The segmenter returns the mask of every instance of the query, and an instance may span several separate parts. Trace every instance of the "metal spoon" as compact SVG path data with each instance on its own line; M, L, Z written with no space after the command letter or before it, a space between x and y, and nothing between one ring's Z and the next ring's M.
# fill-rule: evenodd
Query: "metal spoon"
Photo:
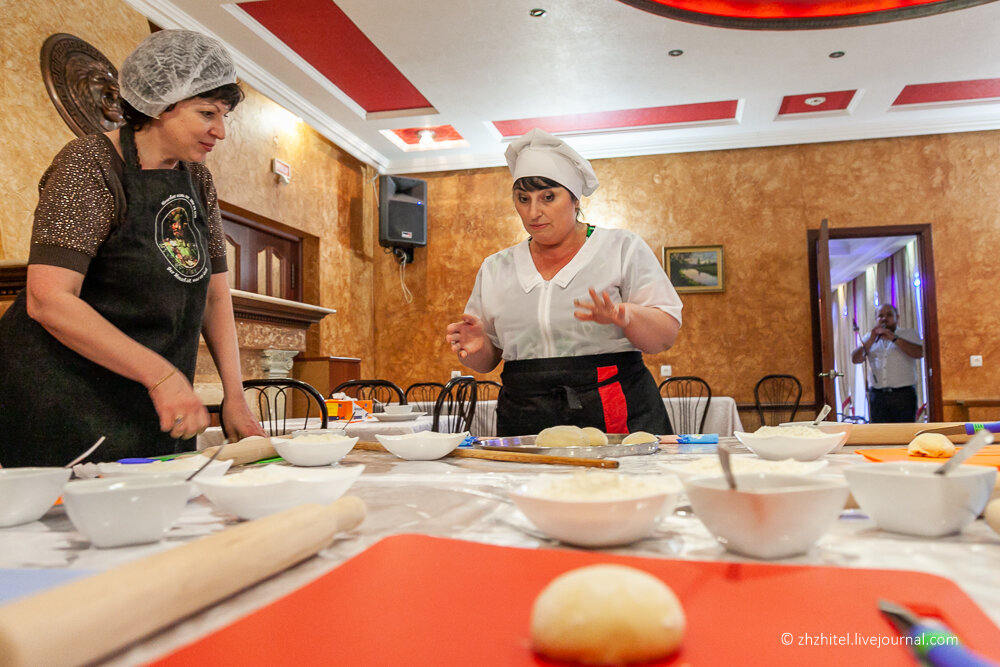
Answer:
M735 478L732 472L730 458L731 453L727 445L719 443L717 450L723 472L730 489L736 490L737 488Z
M107 436L101 436L95 443L82 454L63 467L66 468L72 468L72 467L86 458L96 450L105 440Z
M946 462L934 471L935 474L941 475L945 475L957 467L964 461L980 450L984 446L993 442L993 434L985 429L975 435L964 445L960 451L953 456Z
M831 410L831 406L829 404L825 404L815 419L812 423L813 426L818 426L820 422L822 422Z
M209 466L219 455L225 446L225 442L218 447L209 459L196 470L187 478L186 478L185 482L189 482L196 476Z

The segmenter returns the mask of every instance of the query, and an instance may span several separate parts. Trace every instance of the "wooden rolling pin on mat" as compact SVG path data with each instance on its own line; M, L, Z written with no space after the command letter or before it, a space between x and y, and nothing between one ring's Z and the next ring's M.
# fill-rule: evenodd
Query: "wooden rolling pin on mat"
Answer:
M257 520L246 522L178 547L0 606L0 666L19 667L78 665L93 662L310 557L328 545L336 533L356 527L366 515L363 501L350 495L326 506L306 504Z
M490 450L460 448L451 452L448 456L452 457L473 458L511 462L562 465L607 468L617 468L619 464L617 460L579 457L555 456L540 454L520 452L509 452ZM388 452L385 448L377 442L359 441L353 449Z
M234 443L209 447L199 453L210 458L221 447L225 447L218 457L219 460L232 460L234 465L242 465L279 456L271 443L270 438L258 436L251 436Z
M855 424L849 434L846 444L850 446L855 445L908 445L913 438L921 431L932 430L945 427L959 427L963 432L953 434L949 432L948 436L954 443L965 443L971 436L964 434L964 422L940 422L938 423L906 423L884 424Z

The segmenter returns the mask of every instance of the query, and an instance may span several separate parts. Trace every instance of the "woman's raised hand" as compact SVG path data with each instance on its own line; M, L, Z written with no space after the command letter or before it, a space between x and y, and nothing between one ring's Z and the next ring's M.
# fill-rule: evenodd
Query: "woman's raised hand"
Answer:
M585 321L593 321L599 324L613 324L623 329L628 326L631 318L627 303L613 303L607 291L603 291L599 297L594 288L589 288L591 303L578 299L574 299L574 306L579 309L574 312L575 318Z
M469 314L463 314L461 321L449 324L446 330L446 340L452 349L460 359L464 359L483 350L486 345L486 337L480 321L477 317Z

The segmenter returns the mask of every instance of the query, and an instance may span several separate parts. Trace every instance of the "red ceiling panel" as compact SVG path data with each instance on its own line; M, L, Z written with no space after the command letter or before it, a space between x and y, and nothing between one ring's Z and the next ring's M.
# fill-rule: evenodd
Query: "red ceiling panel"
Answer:
M539 128L551 133L575 132L619 129L688 123L735 120L738 107L738 100L723 101L582 114L499 121L493 121L493 124L503 137L517 137L534 128Z
M686 11L722 16L765 19L784 18L826 17L886 11L924 5L947 4L946 0L742 0L647 0L653 4Z
M786 96L782 100L778 115L798 114L807 113L835 111L847 109L857 91L852 89L847 91L825 92Z
M331 0L263 0L258 2L243 2L238 4L243 10L315 68L368 113L413 109L427 109L432 105Z
M893 106L952 102L959 101L969 101L1000 98L1000 78L910 85L906 85L894 102Z
M392 132L403 142L411 145L420 143L421 137L420 132L426 130L431 130L433 133L434 142L461 141L463 138L452 125L441 125L436 126L393 129Z

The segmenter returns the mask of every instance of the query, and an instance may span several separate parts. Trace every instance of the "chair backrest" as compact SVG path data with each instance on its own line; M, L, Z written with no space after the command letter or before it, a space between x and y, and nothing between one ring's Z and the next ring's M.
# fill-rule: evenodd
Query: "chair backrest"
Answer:
M291 378L262 378L244 380L243 385L248 404L256 412L266 433L271 436L283 435L292 430L288 426L288 419L303 419L302 429L308 428L310 422L318 420L321 428L327 428L328 416L326 405L322 395L314 387L303 381ZM225 434L225 423L221 424ZM223 416L220 411L220 424Z
M692 376L669 377L659 385L660 395L666 400L665 405L674 434L696 434L703 433L712 394L710 387L707 382L698 377Z
M757 382L754 389L755 405L762 425L774 426L784 422L794 421L794 416L798 409L802 391L801 383L795 376L786 374L771 374L763 377Z
M407 404L403 390L393 382L387 380L373 379L360 379L344 382L334 388L330 394L331 399L334 394L342 392L354 398L373 401L373 412L384 412L384 404L391 403Z
M489 380L481 380L476 382L477 388L476 406L475 413L470 430L471 435L486 437L496 437L496 414L497 400L502 387L500 383Z
M417 403L428 406L426 409L430 413L440 393L444 388L445 384L436 382L417 382L406 388L405 397L407 403Z
M436 432L446 432L455 433L470 430L475 413L477 397L477 382L473 376L458 376L450 380L441 391L435 403L433 414L432 430Z

